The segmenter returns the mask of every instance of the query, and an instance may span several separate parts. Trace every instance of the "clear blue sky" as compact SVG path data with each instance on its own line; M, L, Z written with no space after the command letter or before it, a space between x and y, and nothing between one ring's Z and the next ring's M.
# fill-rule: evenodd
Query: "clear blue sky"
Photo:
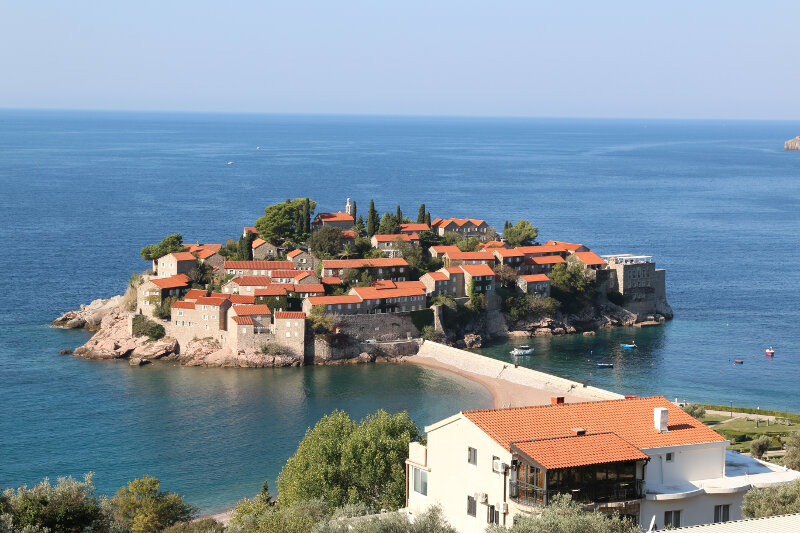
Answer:
M691 1L565 2L440 0L366 1L184 1L170 0L126 2L9 0L0 3L0 108L118 109L316 113L609 117L727 118L800 119L800 2Z

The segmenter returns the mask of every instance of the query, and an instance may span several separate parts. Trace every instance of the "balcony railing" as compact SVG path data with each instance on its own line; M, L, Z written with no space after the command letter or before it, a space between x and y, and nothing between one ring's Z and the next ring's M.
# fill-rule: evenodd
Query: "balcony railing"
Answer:
M556 494L569 494L574 501L582 503L597 503L614 502L639 499L643 496L643 480L637 480L629 482L619 483L612 485L574 487L569 489L548 490L532 486L522 482L510 481L512 499L524 505L535 506L548 504Z

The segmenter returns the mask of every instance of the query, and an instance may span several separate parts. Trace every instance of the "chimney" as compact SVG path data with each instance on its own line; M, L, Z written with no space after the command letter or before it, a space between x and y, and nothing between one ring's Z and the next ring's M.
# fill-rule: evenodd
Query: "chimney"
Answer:
M564 404L565 402L565 397L550 397L551 405Z
M667 408L659 407L654 409L654 425L655 429L662 433L668 431L668 414L669 412Z
M582 428L572 428L571 431L577 436L581 436L586 434L586 429Z

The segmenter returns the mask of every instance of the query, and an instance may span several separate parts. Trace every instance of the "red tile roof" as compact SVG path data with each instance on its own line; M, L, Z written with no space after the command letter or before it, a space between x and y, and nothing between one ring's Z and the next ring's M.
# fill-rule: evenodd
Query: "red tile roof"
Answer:
M382 289L393 288L397 288L397 286L395 282L391 280L376 280L378 281L374 281L371 285L376 288Z
M527 282L533 282L550 281L549 277L545 274L537 274L533 275L525 275L519 276Z
M450 252L460 252L460 249L456 246L437 245L439 246L430 246L430 250L437 254L442 254Z
M313 296L307 298L311 305L332 305L337 304L360 303L362 300L356 295L340 295L338 296Z
M426 224L422 223L411 223L407 224L400 224L400 233L413 232L430 231L431 227Z
M606 261L601 258L593 252L589 251L587 252L576 252L573 254L584 263L591 266L594 265L603 265L607 264Z
M329 222L333 221L354 222L353 216L343 212L333 212L331 213L320 213L316 215L315 220L317 219L321 221Z
M345 230L341 232L344 239L355 240L355 235L354 231L350 230Z
M287 254L288 259L289 258L292 258L304 252L304 251L299 249L295 249Z
M175 258L178 261L195 261L196 257L190 252L186 251L187 252L175 252L168 254Z
M512 408L466 411L462 413L507 450L511 443L527 440L573 436L572 428L584 428L588 434L612 432L625 441L639 449L711 442L723 442L725 438L692 417L662 396L627 399ZM659 432L653 425L654 411L658 407L668 408L668 432Z
M166 278L154 278L149 281L154 284L158 287L162 289L175 288L180 288L188 286L189 279L187 275L183 274L180 274Z
M491 267L485 264L480 264L478 265L462 265L458 268L460 268L467 274L471 276L494 276L495 274Z
M584 245L581 244L550 240L545 243L545 245L549 245L561 247L563 250L572 251L576 250Z
M184 300L194 300L201 297L205 297L207 295L207 291L202 289L190 289L184 296Z
M441 219L437 218L432 222L431 227L440 227L445 228L451 224L455 224L456 226L461 227L467 223L470 222L476 226L480 226L486 222L484 220L476 219L457 219L459 218Z
M193 309L195 308L195 302L187 301L177 301L172 304L172 308Z
M225 261L224 266L225 269L238 269L269 270L275 270L279 269L288 270L294 268L294 263L291 261Z
M509 257L524 257L525 253L518 249L498 248L492 248L491 251L496 257L502 257L500 258Z
M233 316L231 317L237 324L242 325L253 325L253 320L249 317L237 316Z
M332 277L322 277L321 280L322 283L328 285L338 285L342 284L342 281L340 277L334 276L330 276Z
M370 300L425 295L424 289L420 288L413 288L409 287L405 288L389 288L381 289L373 287L355 287L351 290L351 294L355 294L363 300Z
M429 272L422 275L426 275L430 276L433 280L438 281L444 281L449 279L447 275L443 272L435 271L437 272Z
M267 305L238 305L233 307L234 312L238 316L267 315L271 314L271 311Z
M286 288L282 285L271 285L264 288L259 288L254 290L254 296L282 296L287 294Z
M323 269L343 269L369 267L389 267L408 266L408 264L403 258L375 258L371 259L359 259L337 260L322 260Z
M523 246L515 248L527 255L534 254L552 254L566 251L562 246L558 245L538 245L534 246Z
M293 292L302 293L323 293L324 295L325 290L323 284L296 284Z
M450 275L462 275L465 273L459 268L461 267L446 267L440 270L441 271L445 271Z
M419 235L415 233L409 234L376 234L372 236L378 242L392 242L398 239L406 242L410 242L414 240L419 240Z
M397 281L395 283L396 287L401 288L418 288L424 291L425 287L424 282L418 281Z
M206 259L216 253L216 251L204 248L199 249L199 250L192 252L195 256L202 259Z
M204 297L202 298L198 298L195 303L198 305L206 305L219 306L226 301L226 298L216 297Z
M225 297L230 300L232 304L254 304L254 296L250 295L244 295L230 294ZM216 293L211 296L217 296Z
M485 251L480 251L464 252L460 251L449 251L445 254L449 259L454 260L484 260L494 262L495 256L491 252Z
M496 248L506 248L508 244L502 241L489 241L484 243L479 243L478 246L483 249Z
M271 278L268 276L239 276L230 281L239 285L240 286L266 286L271 284Z
M270 277L273 278L280 278L301 279L306 276L311 274L309 271L301 271L291 269L287 270L272 270Z
M512 444L511 448L526 455L547 469L556 469L626 461L647 460L648 456L632 445L613 433L601 433L517 442Z
M257 229L253 226L248 226L250 227L244 227L243 234L248 234L246 233L250 232L254 234L258 234L258 233Z
M264 241L266 240L260 238L256 238L252 243L251 246L252 248L256 248L261 245L266 243L268 241Z
M549 256L533 257L529 257L525 259L525 264L535 264L539 265L548 264L552 264L565 263L565 260L561 256L555 255L551 255Z
M222 248L222 244L191 244L188 251L192 254L201 250L209 250L213 252L218 252Z
M303 312L276 312L274 316L277 319L305 319L307 315Z

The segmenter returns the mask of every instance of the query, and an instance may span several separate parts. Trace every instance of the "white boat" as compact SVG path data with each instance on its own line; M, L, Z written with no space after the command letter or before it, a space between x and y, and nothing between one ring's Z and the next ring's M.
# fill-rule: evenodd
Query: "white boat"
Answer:
M514 356L521 356L530 355L534 353L534 349L527 345L522 345L517 347L510 351L510 354Z

